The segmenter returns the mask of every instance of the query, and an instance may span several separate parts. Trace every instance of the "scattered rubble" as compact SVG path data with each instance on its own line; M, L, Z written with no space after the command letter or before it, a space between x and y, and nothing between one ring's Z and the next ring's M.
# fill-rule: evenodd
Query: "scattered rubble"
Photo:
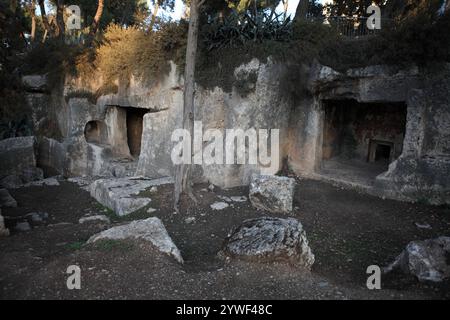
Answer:
M178 262L183 263L183 261L180 252L170 237L160 219L152 217L147 219L131 221L131 223L111 228L93 236L89 239L87 243L92 243L104 239L118 240L131 238L138 239L142 239L151 242L158 250L174 257Z
M449 259L450 255L450 237L440 237L433 239L429 239L421 241L413 241L408 244L403 252L397 257L393 263L384 269L385 273L399 269L405 273L413 275L417 277L419 281L428 281L439 282L450 277L450 263Z
M40 180L27 183L23 185L23 187L27 187L38 186L36 187L43 186L58 186L60 185L58 180L54 177L49 177L51 178L48 178Z
M297 220L293 218L281 219L283 218L263 217L262 218L252 219L244 221L243 224L233 231L230 236L226 239L220 255L229 257L266 262L281 261L287 261L299 267L310 269L314 262L315 258L308 244L305 231L301 223Z
M100 179L93 182L90 187L91 196L95 198L98 202L114 211L117 215L122 216L129 214L146 206L151 202L151 199L146 197L138 197L138 194L147 189L155 186L172 183L173 182L171 178L162 178L150 180L142 180L123 178L117 179Z
M274 213L286 213L292 211L293 198L295 185L295 180L292 178L278 176L260 175L253 174L251 178L249 196L250 200L254 207L260 210L267 211Z

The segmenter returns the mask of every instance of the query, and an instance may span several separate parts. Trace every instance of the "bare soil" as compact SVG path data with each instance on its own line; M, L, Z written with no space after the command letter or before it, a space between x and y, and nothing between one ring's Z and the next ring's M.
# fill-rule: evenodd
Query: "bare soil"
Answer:
M239 203L222 210L211 210L210 205L224 196L248 195L248 188L208 191L205 185L195 185L198 204L185 200L183 214L174 214L172 207L172 186L158 187L158 192L146 194L153 199L150 206L158 210L150 215L144 209L123 218L118 217L92 199L88 193L72 183L62 181L60 186L29 187L10 191L20 207L2 209L8 227L12 228L27 213L40 211L49 213L49 218L44 224L26 232L13 231L10 237L0 239L0 298L5 299L450 299L450 281L439 284L423 283L400 273L382 277L382 290L368 290L366 286L366 270L369 265L385 266L397 256L409 241L450 235L450 209L381 199L313 180L299 180L294 201L295 210L290 216L297 218L304 224L316 260L311 273L283 263L263 264L238 261L225 261L216 257L228 233L246 219L264 215L277 216L256 211L249 202ZM120 223L151 216L160 217L185 260L184 266L157 251L149 244L141 241L104 241L94 245L85 245L86 240L95 233ZM67 267L74 264L81 267L81 290L67 290ZM79 217L106 213L112 220L112 224L92 223L78 224ZM429 224L433 229L418 229L416 222ZM194 222L186 223L188 217L195 218Z

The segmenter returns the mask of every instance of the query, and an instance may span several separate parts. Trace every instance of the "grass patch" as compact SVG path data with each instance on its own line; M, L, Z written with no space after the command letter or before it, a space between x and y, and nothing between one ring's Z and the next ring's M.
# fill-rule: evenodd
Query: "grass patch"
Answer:
M82 248L85 244L85 242L79 241L71 243L70 243L66 245L66 248L72 250L76 251L77 250L81 250Z

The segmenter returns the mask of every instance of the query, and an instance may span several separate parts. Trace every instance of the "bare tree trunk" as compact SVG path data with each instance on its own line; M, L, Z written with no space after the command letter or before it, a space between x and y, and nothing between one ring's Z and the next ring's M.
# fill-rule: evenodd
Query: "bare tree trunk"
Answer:
M47 17L45 7L44 0L39 0L38 2L39 4L42 20L44 27L45 31L43 39L43 42L45 42L46 36L51 32L51 28Z
M190 13L188 35L186 54L185 76L183 118L183 128L189 131L191 136L191 153L190 157L192 162L192 155L194 151L193 146L194 114L195 74L195 68L197 49L199 18L199 10L204 1L191 0L190 7ZM189 181L192 164L180 164L176 166L176 169L174 185L174 208L178 213L179 210L181 195L185 192L195 201Z
M90 32L89 35L92 39L94 37L97 32L103 12L104 6L104 0L98 0L98 3L97 10L90 28Z
M58 0L57 3L56 21L57 29L57 37L61 40L59 41L64 41L65 33L64 13L64 0Z
M33 0L31 2L30 8L31 24L31 31L30 36L31 42L33 42L35 41L36 29L36 17L35 12L36 6L36 2L37 1Z
M284 13L284 18L285 20L287 16L288 6L288 0L281 0L283 1Z
M149 28L149 31L152 31L155 23L156 22L157 14L159 9L160 3L159 5L159 0L157 0L155 3L155 5L152 13L152 17Z
M297 7L296 12L294 19L295 21L306 20L307 15L309 7L309 0L300 0L300 1Z

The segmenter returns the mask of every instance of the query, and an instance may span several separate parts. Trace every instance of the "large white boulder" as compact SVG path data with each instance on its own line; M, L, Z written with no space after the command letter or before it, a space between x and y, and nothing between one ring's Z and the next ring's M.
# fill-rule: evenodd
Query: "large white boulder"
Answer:
M131 239L142 239L151 243L160 251L174 257L178 262L183 263L183 259L180 252L169 235L160 219L154 217L145 219L132 221L131 223L114 227L101 232L91 237L87 243L92 243L104 239L116 240Z
M258 175L254 174L251 178L249 194L250 201L254 207L260 210L268 211L274 213L284 213L291 212L292 208L295 185L295 179L286 177L267 175Z
M301 223L297 220L293 218L281 219L283 218L263 217L244 221L242 225L232 232L230 236L226 239L222 250L220 254L228 257L265 262L282 261L286 261L303 268L310 269L316 259L309 246L305 231Z
M450 237L443 237L445 236L421 241L413 241L408 244L405 249L395 260L392 264L385 268L384 272L389 272L398 269L408 274L416 276L419 281L428 281L439 282L450 277Z

